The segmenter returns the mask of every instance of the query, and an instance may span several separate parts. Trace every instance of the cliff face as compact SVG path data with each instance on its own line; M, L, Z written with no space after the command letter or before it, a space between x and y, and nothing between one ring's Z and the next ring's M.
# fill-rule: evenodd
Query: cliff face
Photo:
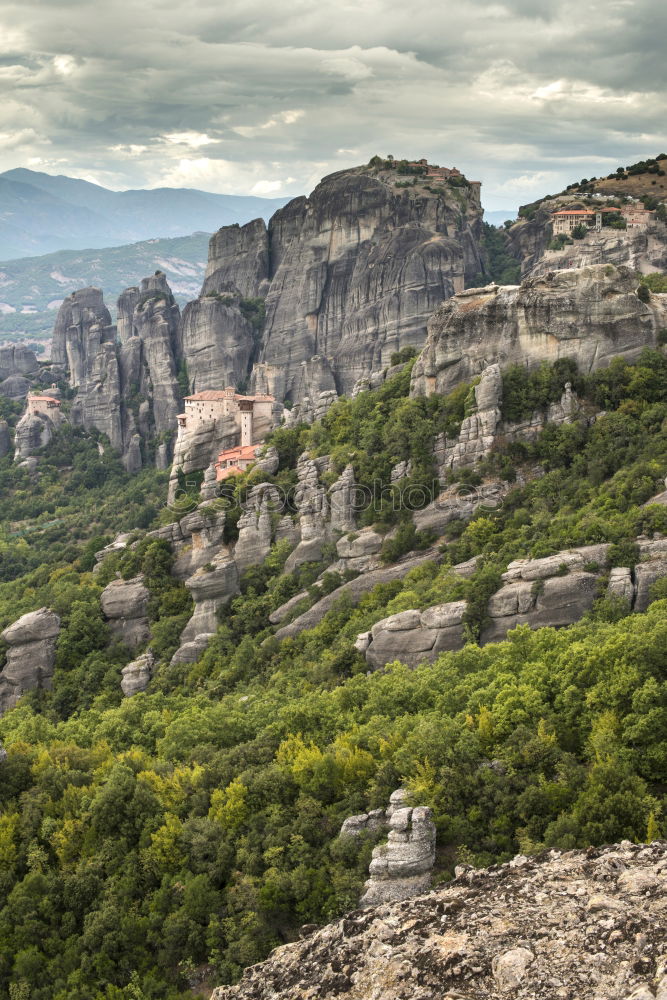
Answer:
M465 292L444 303L429 321L427 343L413 370L412 395L447 393L458 384L479 375L489 364L498 363L503 367L512 363L533 364L565 357L574 358L582 370L588 371L608 365L614 356L636 357L644 347L655 345L657 332L664 325L667 306L664 296L654 295L648 305L637 298L637 277L627 268L610 265L595 265L578 270L550 272L546 275L527 279L519 286L492 286Z
M307 197L296 198L273 216L267 229L262 220L221 229L211 239L207 272L200 298L184 309L182 339L191 390L199 391L242 382L252 365L252 388L301 405L309 394L309 411L319 403L312 396L312 379L301 368L318 356L325 374L320 391L350 392L357 378L389 363L390 353L408 346L420 348L425 339L427 318L440 303L482 269L479 248L482 215L477 187L445 185L431 190L422 179L399 188L395 171L359 168L330 175ZM242 300L264 298L267 316L260 334L247 319Z
M422 346L427 319L436 306L482 269L478 249L482 214L474 189L460 188L437 195L421 184L397 190L394 172L381 171L374 175L360 168L331 175L323 180L308 198L297 199L277 212L270 222L271 283L266 298L266 321L259 360L270 368L274 395L294 400L300 364L318 354L330 359L339 391L348 393L359 376L388 363L391 352L407 346Z
M53 342L54 360L67 367L70 386L78 391L71 410L72 420L89 430L94 428L105 434L114 448L120 452L129 471L140 469L147 456L149 442L155 442L157 463L165 468L171 456L170 439L174 436L181 398L176 370L181 356L180 313L163 272L157 273L123 292L118 301L118 328L112 323L100 289L90 288L77 291L63 302L56 321Z
M353 912L297 942L277 948L266 961L247 969L238 985L216 989L210 1000L328 1000L342 996L363 1000L498 1000L511 996L520 1000L663 1000L667 995L666 933L667 895L667 852L664 840L645 847L624 841L619 846L562 853L556 850L535 858L519 856L508 863L481 871L463 866L456 869L457 878L448 885L414 899Z

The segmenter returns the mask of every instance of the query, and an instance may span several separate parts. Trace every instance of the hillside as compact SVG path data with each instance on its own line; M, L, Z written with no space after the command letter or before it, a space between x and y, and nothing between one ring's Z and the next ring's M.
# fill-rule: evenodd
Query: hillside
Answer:
M236 478L219 504L199 509L196 482L174 511L160 509L167 477L150 469L131 478L101 437L64 426L37 459L36 471L2 460L1 624L44 606L60 618L51 687L34 688L0 718L3 887L6 901L0 911L0 983L37 1000L98 1000L135 995L176 1000L228 983L308 924L325 924L356 907L375 837L338 838L344 818L382 805L399 782L434 812L438 841L434 878L446 882L460 863L484 866L525 854L655 838L663 827L667 776L664 744L667 611L664 556L646 563L646 546L665 546L667 506L657 501L667 469L667 360L660 346L587 375L572 362L503 368L499 411L504 422L488 454L472 451L473 427L488 426L488 382L462 382L446 395L417 393L427 362L399 361L377 388L338 401L320 423L276 430L269 439L278 459ZM466 603L464 644L410 669L396 643L382 669L372 668L358 639L389 619L441 609ZM514 626L505 641L479 642L500 587L539 603L584 581L591 600L571 627ZM214 633L181 648L183 626L217 594ZM275 631L344 586L318 618L288 637ZM26 645L10 645L7 663L26 671L45 652L28 636ZM376 500L351 514L344 488L349 470ZM516 559L548 562L552 576L516 582ZM465 442L470 465L443 465L442 431L450 442ZM295 498L294 521L267 505L279 488ZM575 412L559 403L567 379L580 402ZM449 508L430 504L441 488L460 498ZM492 484L505 483L501 504L482 500ZM650 606L629 615L635 585ZM572 564L573 548L590 547L582 569ZM392 472L409 458L413 468L401 484ZM626 291L618 312L625 317L633 292ZM6 700L11 681L4 670L0 693ZM610 589L612 579L630 584L629 592ZM235 583L228 552L239 562ZM118 530L132 533L108 547ZM608 954L625 955L613 939ZM499 944L521 945L511 934Z
M252 196L223 195L191 189L163 188L144 190L112 191L86 181L18 168L0 174L0 260L41 255L61 250L78 250L116 246L144 240L186 236L196 231L210 231L222 225L245 222L257 217L268 219L287 199L269 199Z
M64 250L38 257L28 257L0 263L0 341L50 340L56 312L63 299L77 289L87 286L102 286L112 307L121 292L137 280L137 275L149 274L159 269L166 273L176 300L182 305L198 294L204 277L210 236L206 233L196 233L189 236L167 239L155 239L124 246L82 251Z

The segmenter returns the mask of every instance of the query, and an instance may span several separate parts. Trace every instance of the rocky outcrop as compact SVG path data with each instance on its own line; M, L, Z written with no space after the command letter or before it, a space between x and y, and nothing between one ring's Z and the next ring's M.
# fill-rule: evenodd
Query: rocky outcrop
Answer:
M444 303L430 319L426 344L413 369L411 393L415 395L445 394L461 382L470 381L494 363L503 367L513 363L530 365L567 357L575 359L583 372L607 366L614 357L636 358L643 348L655 345L657 331L667 325L667 303L665 296L653 295L648 305L637 298L637 276L627 268L602 265L571 271L560 271L525 280L520 286L490 286L461 293Z
M360 901L360 907L368 907L409 898L426 891L431 885L431 873L435 860L436 832L431 809L423 806L413 808L402 804L392 810L388 820L389 834L387 843L374 847L369 870L369 878L365 885L365 891Z
M113 636L131 649L135 649L146 643L150 638L150 631L148 619L148 603L151 595L144 583L142 575L128 580L119 579L111 581L103 591L100 598L102 610L107 620Z
M386 583L403 577L412 569L426 562L440 562L443 556L437 549L431 549L417 556L406 557L395 565L373 570L345 583L319 600L309 609L290 622L279 629L275 634L278 639L293 637L305 630L315 627L331 609L339 598L344 594L355 606L361 597L379 583Z
M21 399L27 395L32 381L39 380L40 375L39 366L34 352L21 344L0 347L0 395L13 399Z
M238 386L246 380L255 345L253 324L240 312L240 295L232 290L223 295L210 292L187 304L183 312L181 334L190 392L196 392L208 389L221 389L228 385Z
M21 695L28 691L41 688L50 688L54 669L56 640L60 630L60 617L46 607L26 614L2 631L0 636L8 645L6 663L0 674L0 715L16 705Z
M573 624L582 618L592 607L596 599L604 594L627 601L627 611L644 612L650 603L652 584L667 576L667 539L638 539L640 559L635 568L613 567L609 574L606 592L602 587L608 564L609 544L600 544L565 550L541 559L522 559L511 562L502 577L502 586L490 599L487 606L487 622L481 634L482 644L503 639L509 631L519 625L527 625L534 629L546 626L558 628ZM361 633L354 644L369 665L376 669L396 660L411 666L433 661L441 652L460 649L466 641L464 623L467 606L465 601L455 601L432 607L422 611L410 609L378 621L369 632Z
M213 637L213 633L204 633L196 635L194 639L183 643L175 653L170 661L172 665L181 664L186 664L196 662L205 651L210 641Z
M337 1000L342 996L363 1000L538 1000L663 1000L667 995L667 933L665 922L667 911L667 847L663 841L647 846L624 841L618 845L581 851L550 851L535 858L519 857L488 869L459 868L454 881L418 898L353 912L334 923L274 950L267 960L246 970L239 984L215 989L210 1000Z
M230 288L236 290L242 297L249 298L265 295L269 277L269 241L267 227L262 219L256 219L242 226L237 224L224 227L217 231L210 240L208 261L204 283L202 289L202 297L212 293L222 294Z
M465 644L464 616L467 606L465 601L457 601L434 606L424 611L408 610L386 618L376 623L368 633L360 633L354 647L363 653L370 666L378 668L389 662L398 660L409 665L432 661L443 652L459 649Z
M118 329L113 325L100 289L86 288L69 295L60 308L53 335L53 359L67 368L70 386L78 390L71 409L71 421L89 430L96 429L107 436L112 447L121 453L126 469L133 473L143 467L154 447L156 463L162 467L168 465L181 399L178 378L178 365L181 357L180 338L180 314L164 274L158 271L138 286L127 289L118 299Z
M234 560L223 552L204 567L199 569L184 582L191 594L195 605L193 614L181 636L181 644L197 641L200 636L215 633L219 624L217 614L219 610L240 592L238 567Z
M484 369L479 382L474 388L474 405L472 413L464 418L457 440L451 443L444 441L444 454L439 464L440 474L478 463L489 454L493 445L497 428L501 420L502 388L502 380L499 364L494 364Z
M3 458L11 452L12 444L9 426L6 420L2 419L0 422L0 458Z
M163 272L158 271L153 276L143 279L139 287L127 289L118 300L118 325L121 342L126 344L134 337L138 338L137 351L139 356L134 363L134 371L124 371L123 395L127 402L132 395L140 395L144 389L150 402L151 424L149 431L159 436L175 433L177 415L180 411L181 399L176 368L181 357L180 334L180 312ZM143 369L146 371L146 386L142 386ZM134 303L130 312L129 306Z
M327 456L311 459L306 452L299 457L297 464L297 484L294 494L294 504L298 513L299 539L297 546L290 555L285 565L285 572L291 572L305 562L319 561L322 557L323 546L331 537L329 498L327 488L320 482L320 476L328 470L329 460Z
M244 505L244 510L238 522L238 539L234 547L234 558L239 572L252 565L262 563L268 554L275 536L276 518L282 511L282 500L276 487L270 484L260 484L251 490Z
M463 285L464 278L483 271L478 250L481 216L476 188L431 190L419 180L416 185L397 189L395 171L359 168L337 173L325 178L308 198L297 198L275 214L268 227L271 252L271 282L266 298L266 321L259 360L270 368L273 392L278 398L296 401L301 362L318 355L329 358L339 392L349 392L358 378L388 364L392 351L423 344L427 318L438 304Z
M149 650L125 666L122 670L121 688L125 697L130 697L145 690L150 682L155 664L155 659L153 653Z
M34 455L38 451L49 444L52 439L57 426L44 414L38 413L32 414L26 411L20 419L15 427L14 456L15 461L20 461Z
M91 361L98 352L102 343L112 343L115 339L115 329L112 325L110 314L104 303L102 290L93 286L79 290L66 297L59 309L52 337L51 357L54 362L66 366L70 376L70 386L75 387L80 386L89 372Z

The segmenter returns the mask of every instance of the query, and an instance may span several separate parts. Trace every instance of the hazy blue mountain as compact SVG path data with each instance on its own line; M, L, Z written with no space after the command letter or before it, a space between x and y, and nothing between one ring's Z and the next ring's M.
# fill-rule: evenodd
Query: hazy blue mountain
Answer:
M177 301L182 305L199 294L206 268L209 234L199 232L185 237L149 240L133 244L96 250L65 250L41 256L16 259L0 263L0 341L41 340L50 336L58 306L64 297L78 288L94 285L103 289L107 304L113 312L116 299L122 290L159 269L165 272Z
M95 184L61 175L55 176L18 167L0 175L0 260L48 253L58 250L116 246L149 239L186 236L196 231L212 232L223 225L246 222L258 217L267 219L288 200L215 194L188 188L162 188L147 190L112 191Z

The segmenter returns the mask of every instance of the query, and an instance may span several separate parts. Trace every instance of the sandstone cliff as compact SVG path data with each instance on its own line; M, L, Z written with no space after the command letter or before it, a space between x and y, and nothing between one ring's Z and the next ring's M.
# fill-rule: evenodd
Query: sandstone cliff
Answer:
M136 471L151 458L163 469L169 464L181 400L177 369L181 358L180 313L163 272L157 272L136 286L125 290L118 300L118 327L112 324L101 290L94 288L81 289L65 299L59 310L53 336L53 359L66 367L69 383L77 392L71 408L71 421L89 430L96 429L107 436L112 446L122 454L127 471Z
M520 286L491 286L462 292L443 304L430 319L426 344L413 369L412 394L447 393L457 385L478 375L490 364L497 363L502 367L514 363L531 365L566 357L574 358L584 372L603 367L618 355L634 359L645 346L655 346L657 331L667 324L667 302L665 296L653 295L648 305L637 297L637 277L628 268L609 265L595 265L578 270L553 272L524 280Z
M22 694L33 689L50 688L55 664L55 648L60 629L60 617L46 607L26 614L2 631L1 637L8 645L6 664L0 673L0 715L15 706Z
M508 863L483 870L461 867L454 881L430 893L412 899L352 913L297 942L277 948L267 960L246 970L239 984L215 990L210 1000L384 1000L589 1000L665 1000L667 996L667 846L664 841L645 846L624 841L618 846L566 852L552 851L531 859L520 855Z
M182 340L191 389L204 390L242 382L253 363L253 388L298 404L308 395L312 408L321 392L349 392L357 378L387 364L392 352L408 346L419 348L424 341L427 320L434 308L483 268L480 255L481 213L478 188L465 185L431 188L422 177L407 185L391 170L361 167L327 176L308 197L297 198L275 214L267 228L260 219L243 226L223 227L211 240L207 273L200 298L184 310ZM259 337L242 306L246 300L265 299L266 319ZM316 357L323 359L316 379L301 367Z

